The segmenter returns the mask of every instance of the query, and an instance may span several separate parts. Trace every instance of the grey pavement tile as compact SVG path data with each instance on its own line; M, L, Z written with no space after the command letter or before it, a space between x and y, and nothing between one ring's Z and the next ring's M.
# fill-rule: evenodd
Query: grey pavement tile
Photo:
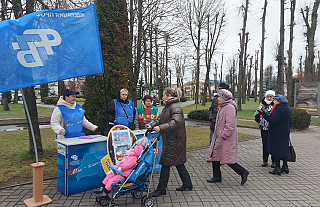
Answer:
M289 163L290 174L278 176L269 174L270 167L264 168L261 167L261 139L251 140L239 143L239 163L250 171L248 182L243 186L240 185L240 176L236 174L226 165L221 166L222 177L223 177L222 183L207 183L207 179L212 177L212 165L204 160L208 148L201 148L188 150L187 154L188 158L186 165L191 177L194 187L193 191L178 192L174 189L182 184L177 171L175 167L172 167L171 173L168 185L167 195L154 198L155 207L166 206L234 206L249 207L266 206L270 207L283 206L315 206L320 207L320 167L313 164L318 162L318 157L310 156L320 148L320 140L318 135L320 132L320 127L308 131L311 135L305 136L302 140L300 133L292 133L291 138L298 155L298 159L296 163ZM56 190L56 179L44 180L44 194L49 196L54 202L46 206L79 206L84 207L101 206L95 202L95 196L91 190L73 195L69 196L65 196ZM32 185L23 185L0 189L0 207L4 207L9 205L24 206L23 201L24 200L32 197ZM121 206L142 206L139 199L134 199L131 194L117 198L115 202ZM156 187L159 180L159 173L155 173L153 182L151 185L151 193Z

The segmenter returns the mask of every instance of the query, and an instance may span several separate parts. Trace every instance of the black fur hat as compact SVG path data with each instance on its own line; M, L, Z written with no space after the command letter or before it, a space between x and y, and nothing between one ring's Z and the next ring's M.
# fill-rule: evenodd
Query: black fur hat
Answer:
M229 85L227 83L221 82L218 87L220 88L218 89L225 89L229 90Z

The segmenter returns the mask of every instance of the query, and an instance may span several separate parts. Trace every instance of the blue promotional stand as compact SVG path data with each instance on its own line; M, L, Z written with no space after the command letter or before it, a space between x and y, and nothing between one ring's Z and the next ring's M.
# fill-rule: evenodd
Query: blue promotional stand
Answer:
M106 176L101 164L101 160L107 153L107 137L102 136L97 138L91 139L81 139L77 138L60 139L56 139L57 143L57 187L58 191L67 196L100 187L103 180Z
M108 154L107 149L107 137L102 136L94 139L79 139L78 137L65 139L56 139L57 143L57 187L58 191L67 196L100 187L102 182L106 175L101 164L101 159ZM159 172L161 169L159 162L162 150L162 138L160 135L160 140L158 146L158 150L154 149L156 153L156 164L153 172ZM137 139L143 137L146 131L144 130L134 130L133 132ZM153 132L146 135L150 141L152 138L156 139L159 134L158 132Z

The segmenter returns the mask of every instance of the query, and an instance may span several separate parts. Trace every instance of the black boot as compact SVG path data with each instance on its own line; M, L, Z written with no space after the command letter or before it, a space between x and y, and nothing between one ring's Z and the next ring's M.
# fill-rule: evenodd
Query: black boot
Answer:
M268 163L266 162L264 162L260 165L263 167L267 167Z
M104 188L103 192L99 194L96 194L96 197L100 199L106 200L110 200L110 197L108 195L111 191L108 190Z
M269 173L274 174L281 175L281 169L278 167L274 167L276 168L272 171L269 171Z
M183 185L180 187L175 189L178 191L185 191L186 190L191 191L193 187L192 185L188 186Z
M289 172L288 166L282 166L281 171L282 172L286 173L287 175Z
M276 167L276 166L275 162L272 162L272 165L269 167L274 168Z
M246 183L248 175L249 175L249 173L246 169L246 172L241 175L242 181L241 180L241 184L242 186L245 182Z
M103 191L105 187L105 186L103 183L100 188L95 189L92 191L96 194L101 194Z
M221 182L222 178L213 177L209 179L208 178L207 182L212 183L217 182Z
M166 195L166 190L160 190L156 189L154 192L150 193L149 197L150 196L151 197L157 197L161 195Z

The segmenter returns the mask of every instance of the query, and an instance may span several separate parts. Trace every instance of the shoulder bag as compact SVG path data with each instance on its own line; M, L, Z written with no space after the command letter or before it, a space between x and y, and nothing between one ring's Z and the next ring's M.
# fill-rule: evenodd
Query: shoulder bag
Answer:
M296 154L291 142L291 139L289 142L289 156L287 157L287 161L290 162L295 162L296 160Z

